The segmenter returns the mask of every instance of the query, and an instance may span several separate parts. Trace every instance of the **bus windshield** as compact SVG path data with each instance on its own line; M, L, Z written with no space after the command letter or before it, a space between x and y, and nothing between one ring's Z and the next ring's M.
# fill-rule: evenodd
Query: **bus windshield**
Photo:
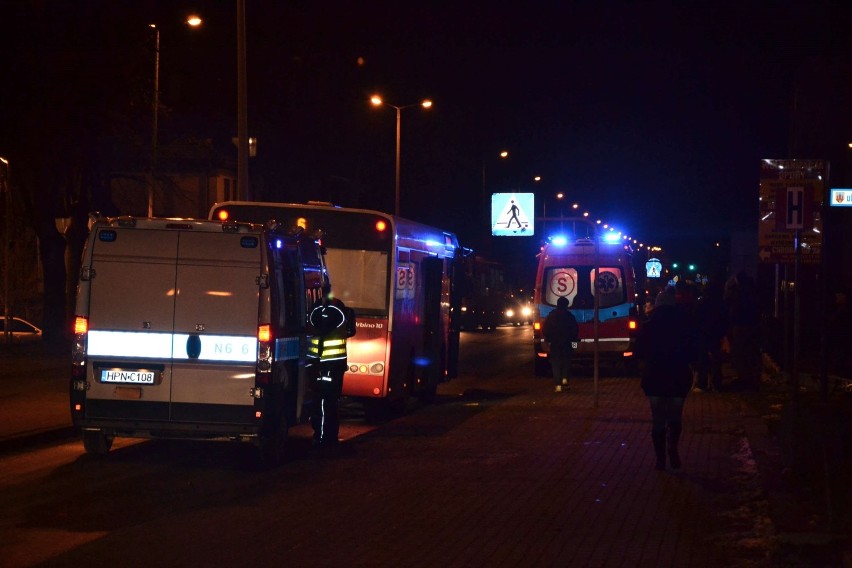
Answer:
M299 206L283 204L239 203L225 203L211 211L211 218L219 218L219 212L226 212L229 219L245 222L265 223L273 219L286 228L302 227L310 235L320 230L322 244L326 249L326 261L334 294L360 315L388 316L391 251L393 244L392 228L384 215L364 211L355 211L325 206Z
M327 248L326 264L333 279L332 283L335 297L339 298L358 313L383 314L387 311L388 292L387 287L388 255L386 251Z

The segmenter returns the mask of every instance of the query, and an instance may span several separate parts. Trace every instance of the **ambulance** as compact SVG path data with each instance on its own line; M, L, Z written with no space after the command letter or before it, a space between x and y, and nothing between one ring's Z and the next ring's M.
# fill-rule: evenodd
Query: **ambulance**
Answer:
M85 451L95 454L107 454L115 437L226 440L250 442L257 446L264 461L277 462L283 455L288 428L300 421L306 390L305 368L307 312L328 278L319 242L300 232L248 223L120 217L94 221L83 254L77 290L70 395L72 423L81 430Z

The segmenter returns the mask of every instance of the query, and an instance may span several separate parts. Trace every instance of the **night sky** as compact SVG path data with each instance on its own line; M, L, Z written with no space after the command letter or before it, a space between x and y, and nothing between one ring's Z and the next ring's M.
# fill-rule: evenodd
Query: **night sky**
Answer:
M415 106L402 111L402 215L453 231L474 247L483 243L486 228L479 226L484 171L487 191L534 191L548 202L548 213L559 211L555 192L639 239L678 252L757 227L758 161L762 158L822 158L831 160L836 185L850 184L850 49L851 10L846 3L609 3L465 2L458 5L398 2L280 2L247 0L249 133L259 139L258 156L249 163L253 192L257 199L291 201L314 199L389 211L393 210L395 110L369 106L369 96L376 92L398 107L431 98L435 106L427 112ZM236 102L236 10L234 1L83 1L75 2L4 2L1 20L5 66L0 151L20 164L20 183L70 186L74 176L93 179L146 163L153 61L150 22L161 27L161 146L188 139L210 139L221 156L235 160ZM202 28L191 30L180 23L192 11L206 19ZM49 207L67 207L67 199L51 199ZM496 156L504 148L511 154L505 162Z

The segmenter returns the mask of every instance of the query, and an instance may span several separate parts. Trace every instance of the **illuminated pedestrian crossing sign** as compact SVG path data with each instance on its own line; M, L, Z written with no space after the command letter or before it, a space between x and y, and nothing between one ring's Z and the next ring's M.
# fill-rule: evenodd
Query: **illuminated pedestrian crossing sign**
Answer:
M646 278L660 278L662 271L662 264L660 260L656 258L651 258L645 263L646 269Z
M491 230L492 236L534 236L534 193L497 193L492 195L491 218Z

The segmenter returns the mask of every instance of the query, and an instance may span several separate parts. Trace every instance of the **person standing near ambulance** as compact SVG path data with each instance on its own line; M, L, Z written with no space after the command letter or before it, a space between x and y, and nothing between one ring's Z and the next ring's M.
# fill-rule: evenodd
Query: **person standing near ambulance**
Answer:
M579 336L579 329L576 319L569 309L570 301L564 297L559 297L556 304L556 308L549 313L545 321L542 329L545 340L550 343L549 359L551 364L555 385L554 392L561 392L570 390L569 379L571 361L574 348Z
M313 394L313 406L311 420L314 431L313 444L318 447L328 447L338 444L339 424L338 402L342 391L343 379L347 366L346 339L356 334L355 312L338 299L333 297L330 286L326 285L323 289L323 296L314 304L309 315L308 364Z

